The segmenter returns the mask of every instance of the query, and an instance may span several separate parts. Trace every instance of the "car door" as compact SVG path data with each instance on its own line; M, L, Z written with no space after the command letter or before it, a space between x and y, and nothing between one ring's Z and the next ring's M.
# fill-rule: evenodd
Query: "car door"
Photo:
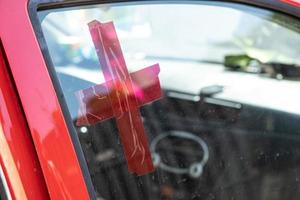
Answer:
M51 199L246 199L299 199L299 124L300 112L298 104L300 97L297 92L300 87L299 77L300 15L297 1L166 1L113 2L75 1L24 1L20 3L9 3L3 13L6 29L1 30L1 35L16 86L49 194ZM9 36L21 30L23 36L13 39ZM14 18L9 10L17 12L21 20Z

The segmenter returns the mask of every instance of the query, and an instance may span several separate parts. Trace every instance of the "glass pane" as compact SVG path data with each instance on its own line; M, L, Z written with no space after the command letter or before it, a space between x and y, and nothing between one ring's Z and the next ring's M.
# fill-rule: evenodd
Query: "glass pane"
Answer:
M98 5L86 7L62 9L39 12L42 27L49 51L84 153L95 189L99 199L194 199L289 200L298 199L300 194L300 103L300 24L298 20L278 13L240 5L217 3L195 4L146 4L136 5L123 3ZM140 137L146 135L145 155L149 151L152 158L146 167L154 164L155 171L138 176L130 171L136 171L130 165L136 149L132 148L134 133ZM103 29L92 38L88 24L97 19ZM123 63L122 56L117 47L115 37L118 37L127 67ZM112 22L116 31L101 32L112 26L107 22ZM110 71L115 65L123 70ZM132 157L126 152L126 148L132 149ZM162 95L157 84L159 78ZM141 163L148 157L143 157Z

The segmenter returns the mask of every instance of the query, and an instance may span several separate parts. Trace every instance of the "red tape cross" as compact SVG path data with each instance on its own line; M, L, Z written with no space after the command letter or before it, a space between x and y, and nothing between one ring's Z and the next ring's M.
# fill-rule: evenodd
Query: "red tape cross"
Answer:
M79 111L79 117L77 121L77 126L87 125L91 125L110 118L115 117L123 146L124 151L128 166L129 171L136 174L141 175L154 171L154 169L148 143L139 108L143 105L161 98L162 94L158 77L160 69L158 64L154 65L133 73L129 74L122 52L113 23L101 23L97 21L93 21L89 24L89 28L104 76L106 82L100 85L97 85L87 89L76 92L76 96L80 104Z

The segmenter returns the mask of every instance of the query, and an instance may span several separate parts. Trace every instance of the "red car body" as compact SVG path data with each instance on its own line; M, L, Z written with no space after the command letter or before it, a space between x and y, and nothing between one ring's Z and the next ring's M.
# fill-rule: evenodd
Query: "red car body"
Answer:
M0 117L0 163L12 199L53 199L57 200L70 199L87 199L91 198L79 160L66 122L58 98L59 94L55 91L39 42L39 34L34 27L35 23L34 17L41 2L22 0L1 0L0 5ZM268 0L259 0L251 1L242 0L233 2L250 4L271 9L279 10L298 17L300 16L299 2L295 0L274 1ZM59 7L72 5L72 1L55 1L51 5ZM83 5L93 1L83 1Z
M15 0L11 1L1 1L1 41L3 48L4 58L1 58L1 63L6 63L6 70L1 66L2 73L1 78L1 89L1 130L1 143L7 143L5 152L1 145L1 166L3 166L10 190L14 199L45 199L51 197L51 199L88 199L89 195L85 185L83 177L75 151L58 101L57 96L52 83L31 22L27 8L28 4L28 0ZM6 152L10 152L12 163L7 163L6 156ZM13 167L17 171L10 172ZM2 70L10 71L10 73L6 73Z

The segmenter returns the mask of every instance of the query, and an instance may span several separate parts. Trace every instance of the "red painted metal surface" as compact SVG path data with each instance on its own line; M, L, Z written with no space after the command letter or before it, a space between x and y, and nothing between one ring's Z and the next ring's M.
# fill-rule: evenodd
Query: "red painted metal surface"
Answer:
M5 61L4 52L0 45L0 163L5 174L11 194L13 199L31 199L29 200L49 199L48 193L46 187L39 163L30 134L17 97L11 80L8 73L7 68L8 67Z
M152 161L147 138L139 109L143 105L161 98L162 94L158 77L159 69L159 65L157 64L133 73L129 74L122 52L121 48L114 26L112 22L106 23L102 23L94 21L89 24L91 34L99 59L106 82L100 85L96 86L77 92L77 97L80 103L79 114L80 118L77 122L78 125L88 125L102 121L115 116L129 170L129 171L141 175L154 171L154 167Z
M289 4L297 7L300 7L300 0L281 0L281 1Z
M0 35L18 92L38 156L42 170L51 199L59 200L70 199L78 199L80 200L89 199L89 195L84 180L78 160L66 125L64 120L60 106L44 60L35 35L29 16L27 8L28 0L0 0Z

